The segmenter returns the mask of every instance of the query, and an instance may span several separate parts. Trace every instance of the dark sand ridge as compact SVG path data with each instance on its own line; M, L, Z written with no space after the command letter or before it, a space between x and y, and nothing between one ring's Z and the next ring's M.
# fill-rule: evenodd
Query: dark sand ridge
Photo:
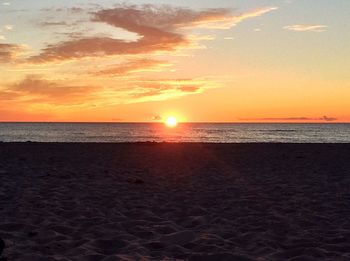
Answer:
M350 144L154 144L150 143L124 144L0 143L0 237L7 243L3 255L10 260L82 260L86 261L141 260L224 260L350 260Z

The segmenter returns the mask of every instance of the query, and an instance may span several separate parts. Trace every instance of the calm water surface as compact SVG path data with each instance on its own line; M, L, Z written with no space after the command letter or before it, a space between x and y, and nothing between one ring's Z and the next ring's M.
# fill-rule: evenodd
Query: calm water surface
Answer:
M321 143L350 143L350 124L244 124L232 123L228 124L218 123L188 123L180 124L177 128L170 129L159 123L0 123L0 141L7 142L13 141L54 142L142 142L146 141L157 142L217 142L224 143L233 142L237 143L250 142L270 142Z

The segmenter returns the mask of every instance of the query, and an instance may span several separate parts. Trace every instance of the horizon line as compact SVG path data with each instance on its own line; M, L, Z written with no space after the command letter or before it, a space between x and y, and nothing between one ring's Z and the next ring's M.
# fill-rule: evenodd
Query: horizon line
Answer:
M350 124L350 121L346 122L346 121L342 122L334 121L331 122L327 121L191 121L181 122L180 120L179 124ZM73 123L80 124L84 123L89 124L89 123L96 124L104 124L108 123L123 124L164 124L164 122L160 121L0 121L0 123Z

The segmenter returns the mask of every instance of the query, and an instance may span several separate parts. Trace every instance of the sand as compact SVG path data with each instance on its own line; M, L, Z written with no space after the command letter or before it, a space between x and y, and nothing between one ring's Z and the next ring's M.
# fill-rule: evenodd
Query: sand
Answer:
M51 260L107 261L122 260L314 260L350 260L350 144L158 144L150 143L128 144L88 144L0 143L0 236L5 242L6 246L2 256L12 260L34 261Z

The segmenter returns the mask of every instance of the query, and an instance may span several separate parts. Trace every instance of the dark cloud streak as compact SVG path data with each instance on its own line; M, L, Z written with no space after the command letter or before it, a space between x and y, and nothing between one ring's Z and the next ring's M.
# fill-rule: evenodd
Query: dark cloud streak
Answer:
M248 121L323 121L330 122L338 120L337 118L325 116L323 116L318 118L302 117L284 117L278 118L280 117L272 118L249 118L241 119L239 120Z

